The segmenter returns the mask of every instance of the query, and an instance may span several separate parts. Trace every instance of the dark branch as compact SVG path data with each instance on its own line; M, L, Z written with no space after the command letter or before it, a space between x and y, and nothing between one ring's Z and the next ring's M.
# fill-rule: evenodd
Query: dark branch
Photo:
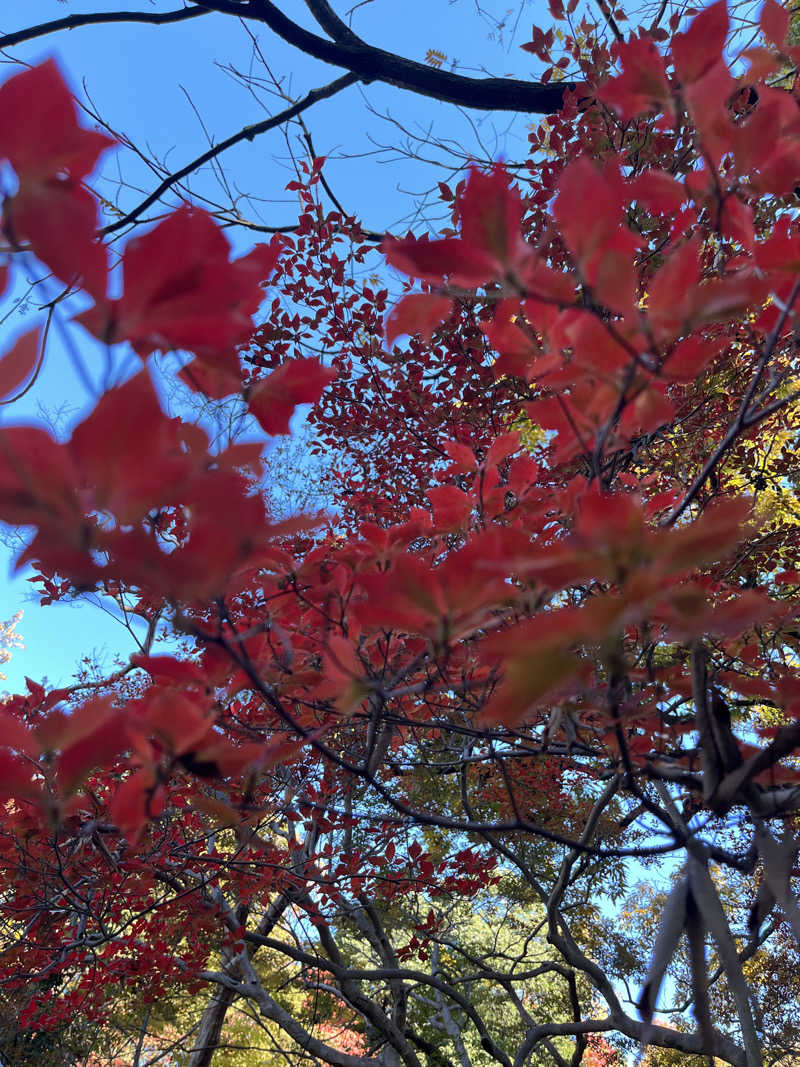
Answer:
M341 34L337 31L340 40L330 41L299 26L269 0L202 0L204 8L262 22L288 43L314 58L349 70L365 82L378 81L445 102L477 110L551 114L561 109L565 93L575 88L574 83L542 83L503 78L473 78L434 68L367 44L357 37L345 43ZM331 21L328 5L317 2L310 5L316 17L330 23L332 31L338 28Z
M306 5L313 16L323 30L335 41L341 43L348 43L361 46L365 44L348 25L342 21L326 0L306 0Z
M104 228L100 233L107 235L119 230L135 220L173 186L228 149L245 140L252 140L257 136L287 122L318 101L329 97L360 80L356 74L348 73L325 86L312 90L304 97L291 106L263 121L249 125L209 149L191 162L166 177L159 186L133 209L118 220Z
M0 36L0 49L4 49L60 31L73 29L89 25L98 25L125 22L134 22L157 25L185 21L209 13L209 9L204 7L192 7L170 12L154 13L128 11L116 12L86 13L75 14Z

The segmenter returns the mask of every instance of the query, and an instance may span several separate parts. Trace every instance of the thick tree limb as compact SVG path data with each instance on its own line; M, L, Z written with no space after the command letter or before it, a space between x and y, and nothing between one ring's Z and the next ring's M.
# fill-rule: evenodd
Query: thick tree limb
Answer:
M220 985L215 990L213 995L202 1016L195 1044L190 1054L189 1067L210 1067L216 1052L219 1048L221 1035L227 1012L234 1000L236 995L232 988Z
M158 13L128 11L84 13L69 16L0 36L0 48L6 48L56 32L90 25L135 22L155 25L183 21L211 12L227 14L263 23L284 40L309 56L350 71L361 81L379 81L407 91L471 109L509 111L530 114L550 114L560 110L565 93L576 87L573 83L545 83L505 78L472 78L410 60L364 42L339 18L326 2L311 0L309 7L317 21L334 40L329 40L300 27L269 0L206 0L198 4L178 11Z

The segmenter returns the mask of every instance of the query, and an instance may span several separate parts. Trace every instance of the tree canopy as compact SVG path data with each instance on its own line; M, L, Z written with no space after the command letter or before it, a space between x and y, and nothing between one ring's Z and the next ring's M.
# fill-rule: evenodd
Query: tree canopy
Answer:
M698 12L661 9L628 33L635 14L603 2L599 20L551 0L552 25L524 45L543 65L540 82L466 76L371 47L323 0L305 0L314 33L267 0L217 0L176 10L74 14L0 38L4 47L93 23L177 23L221 13L256 23L344 74L235 138L257 137L354 81L376 81L466 107L536 113L526 160L472 167L437 190L449 217L439 233L379 235L337 205L311 141L291 186L302 209L296 222L236 255L225 231L231 216L187 201L142 225L144 214L224 146L217 145L125 211L97 197L94 184L114 138L80 111L53 59L12 74L0 85L0 154L8 181L3 207L4 285L34 276L42 314L0 356L0 393L11 417L0 429L0 521L23 532L43 604L92 594L128 620L138 648L115 672L57 689L35 680L0 706L1 1053L25 1062L104 1065L325 1063L337 1067L522 1067L527 1064L612 1067L639 1050L649 1064L791 1065L800 1053L798 1013L800 742L797 299L800 294L800 122L790 10L766 0L745 44L721 0ZM35 385L60 336L66 368L104 367L104 389L67 437L13 417L15 401ZM313 405L303 448L262 458L267 438L287 434L299 406Z

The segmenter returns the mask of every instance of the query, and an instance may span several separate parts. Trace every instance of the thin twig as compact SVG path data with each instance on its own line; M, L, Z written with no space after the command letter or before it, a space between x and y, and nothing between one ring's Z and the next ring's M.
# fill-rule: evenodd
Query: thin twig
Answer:
M134 208L119 219L103 228L100 232L103 236L113 233L135 221L167 191L186 177L230 148L246 140L252 141L259 135L277 127L290 120L317 102L330 97L358 81L359 76L349 72L325 86L312 90L303 98L284 110L260 122L248 125L211 148L178 170L169 175L143 200Z

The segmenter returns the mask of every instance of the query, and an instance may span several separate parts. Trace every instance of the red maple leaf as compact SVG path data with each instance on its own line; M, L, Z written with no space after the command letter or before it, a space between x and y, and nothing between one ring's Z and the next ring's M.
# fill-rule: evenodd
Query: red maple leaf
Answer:
M262 286L277 263L283 243L278 239L258 246L241 259L230 261L230 244L215 220L203 210L182 206L147 233L130 241L122 254L123 295L118 299L99 302L78 320L105 343L128 341L142 358L157 350L182 349L212 358L216 354L226 355L249 337L253 328L252 318L264 297Z
M106 290L107 253L96 237L98 215L97 202L81 182L93 169L100 154L116 142L101 132L82 128L77 121L76 105L55 63L51 60L11 78L0 87L0 156L8 159L19 179L19 191L4 204L3 228L14 245L29 241L34 252L60 279L71 284L79 283L94 295L102 295Z
M411 237L399 240L388 236L381 247L387 261L398 269L414 277L433 282L441 282L446 275L453 285L479 286L491 280L521 273L532 254L522 235L523 204L519 191L510 185L505 169L501 164L496 164L488 174L472 167L460 202L461 236L433 240Z
M290 433L290 420L296 407L301 404L317 403L326 385L337 377L336 370L323 366L318 360L311 358L299 358L288 361L249 389L247 393L248 408L268 434L277 435Z

